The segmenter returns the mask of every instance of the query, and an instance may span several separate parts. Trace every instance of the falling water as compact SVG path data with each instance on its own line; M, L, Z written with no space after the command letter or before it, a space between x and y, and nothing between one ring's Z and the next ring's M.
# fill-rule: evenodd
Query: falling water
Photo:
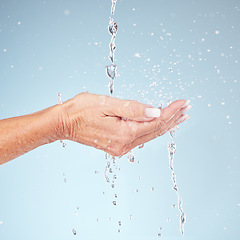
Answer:
M114 56L116 47L115 42L117 31L117 29L118 27L116 22L114 22L113 16L115 12L115 9L117 0L112 0L111 15L109 22L108 29L109 32L111 36L111 40L109 44L109 50L110 48L109 57L111 64L107 66L106 67L106 73L109 78L110 78L109 85L108 84L110 94L113 94L114 88L114 80L116 76L117 72L117 67L114 63Z
M186 221L186 215L183 210L182 206L183 202L181 197L178 191L178 188L176 180L176 175L174 171L174 168L173 163L174 157L176 150L176 144L174 143L175 133L174 131L171 131L170 134L171 139L168 145L169 163L169 167L171 171L172 174L173 190L176 191L178 199L178 207L180 214L180 231L183 236L184 232L184 225Z
M62 104L61 94L59 91L58 96L58 103L59 105ZM60 142L62 145L62 147L66 147L66 143L62 140L60 140Z

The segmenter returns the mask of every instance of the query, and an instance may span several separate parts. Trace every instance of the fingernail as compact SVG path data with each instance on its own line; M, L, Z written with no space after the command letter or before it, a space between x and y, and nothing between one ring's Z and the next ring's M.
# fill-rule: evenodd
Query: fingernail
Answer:
M182 112L182 113L186 113L187 112L191 109L191 105L188 105Z
M177 122L180 123L184 122L185 121L191 117L189 115L185 114L185 115L180 118L179 118Z
M161 112L160 109L156 108L145 108L145 117L152 118L160 117Z
M190 101L191 100L187 100L182 107L183 108L189 105Z

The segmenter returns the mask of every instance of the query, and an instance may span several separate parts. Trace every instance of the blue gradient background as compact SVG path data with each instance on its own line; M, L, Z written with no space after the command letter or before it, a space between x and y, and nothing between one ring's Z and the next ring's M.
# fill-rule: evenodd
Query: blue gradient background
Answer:
M156 1L158 0L118 0L114 18L118 24L118 30L116 44L116 62L119 76L115 81L115 97L126 99L134 99L157 107L162 103L166 106L167 100L190 99L193 107L190 113L191 119L181 125L176 138L177 149L174 165L180 192L184 202L183 207L187 215L184 238L180 235L178 209L171 206L177 203L177 195L172 189L171 175L168 165L167 144L169 140L168 134L147 144L144 148L134 150L136 158L135 163L129 163L126 156L121 159L119 163L121 170L116 172L118 177L114 191L104 179L104 170L106 162L103 152L68 141L65 149L59 142L38 148L0 167L0 240L23 240L78 239L88 240L99 239L112 240L119 239L130 240L178 239L211 240L240 239L240 169L239 154L240 44L240 0ZM108 57L110 36L107 30L111 5L111 0L75 1L60 0L44 1L40 0L28 1L0 0L0 118L12 117L37 111L57 103L57 93L61 91L63 102L80 92L87 91L100 94L108 94L108 79L103 68L110 63ZM112 204L115 193L118 194L117 207ZM72 232L73 227L77 232L76 237ZM122 221L122 227L118 226L118 221Z

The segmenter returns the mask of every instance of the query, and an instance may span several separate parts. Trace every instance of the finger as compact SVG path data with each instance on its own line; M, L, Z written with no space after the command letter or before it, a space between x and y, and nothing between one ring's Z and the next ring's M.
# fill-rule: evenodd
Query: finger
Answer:
M177 126L184 121L185 121L190 118L189 117L188 115L180 115L179 117L175 117L171 120L169 121L170 122L159 131L154 132L149 134L147 134L138 138L133 142L130 144L129 145L127 150L123 155L125 154L132 149L140 145L150 141L166 133L172 128Z
M178 100L162 110L162 113L160 117L153 120L149 122L144 122L126 121L127 126L128 124L129 129L129 133L133 133L134 139L132 140L134 140L139 137L153 132L159 131L160 128L168 123L174 116L178 117L184 113L185 113L191 108L188 106L185 107L186 100Z
M112 97L107 99L107 104L108 108L106 110L105 114L109 116L116 116L127 119L137 121L150 121L157 117L161 116L160 115L161 110L157 108L153 108L153 107L149 105L143 104L139 102L131 100L120 100Z

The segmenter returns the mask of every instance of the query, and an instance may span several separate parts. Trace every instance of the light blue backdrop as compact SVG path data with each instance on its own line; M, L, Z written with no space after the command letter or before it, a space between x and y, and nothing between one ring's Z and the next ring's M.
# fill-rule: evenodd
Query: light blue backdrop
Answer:
M240 60L240 0L168 0L118 0L114 17L118 25L116 45L116 62L119 76L115 80L115 97L126 99L133 99L158 106L162 103L166 106L167 100L190 99L193 107L190 113L191 119L181 125L176 138L177 150L174 163L179 189L184 202L183 207L187 215L184 240L240 239L240 164L239 160ZM167 144L170 136L166 135L147 144L141 149L135 149L136 163L129 163L126 156L119 161L120 171L115 171L118 177L115 190L104 179L105 157L103 152L68 141L65 149L59 142L41 147L0 167L0 240L53 240L78 239L87 240L100 239L111 240L122 239L127 240L182 239L179 229L179 213L177 208L172 206L177 203L177 195L172 189L171 175L168 165ZM78 1L74 0L21 0L0 0L0 118L4 118L26 114L57 104L57 93L61 91L63 100L68 99L80 92L87 91L102 94L108 94L108 79L105 73L105 66L110 63L108 57L110 36L107 30L111 5L111 0ZM111 203L115 199L114 194L118 195L116 207ZM71 230L76 229L76 236Z

